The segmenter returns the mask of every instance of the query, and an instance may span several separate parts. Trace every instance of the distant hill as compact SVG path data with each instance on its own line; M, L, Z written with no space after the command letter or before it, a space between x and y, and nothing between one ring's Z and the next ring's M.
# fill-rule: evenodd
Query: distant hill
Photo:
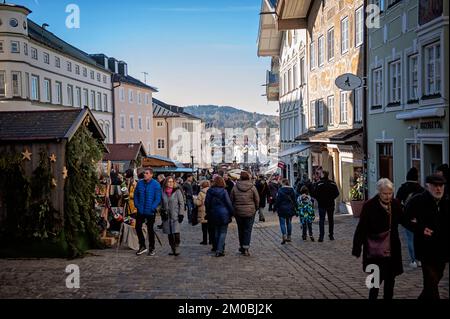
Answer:
M200 118L204 120L208 124L213 127L220 128L240 128L245 129L249 127L255 127L257 122L264 120L266 121L268 127L279 128L279 118L275 116L257 113L252 113L229 106L205 105L194 105L184 107L185 112Z

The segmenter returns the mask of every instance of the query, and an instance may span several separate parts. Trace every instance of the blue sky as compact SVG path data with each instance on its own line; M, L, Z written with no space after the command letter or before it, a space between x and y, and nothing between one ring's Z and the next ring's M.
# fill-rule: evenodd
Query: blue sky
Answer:
M89 53L102 53L128 62L129 74L144 81L143 72L148 72L147 83L157 87L160 91L155 97L172 104L183 106L195 104L211 104L235 106L246 110L269 114L274 114L278 108L276 103L267 103L266 98L260 95L264 93L265 70L270 66L270 58L257 58L256 46L261 0L167 0L163 1L149 0L129 0L125 1L107 0L15 0L10 2L26 6L33 11L29 17L38 24L46 23L50 24L49 30L64 40ZM80 7L80 29L66 29L66 6L73 3Z

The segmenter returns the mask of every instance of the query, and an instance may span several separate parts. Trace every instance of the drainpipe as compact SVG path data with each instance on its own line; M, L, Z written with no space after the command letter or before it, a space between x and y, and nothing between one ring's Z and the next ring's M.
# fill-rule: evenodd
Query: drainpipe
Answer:
M170 139L169 134L169 123L167 119L168 118L165 118L166 126L166 135L167 139L166 143L167 153L167 158L171 158L169 156L169 143Z
M114 86L114 75L116 74L113 74L111 78L112 80L112 103L113 121L112 125L113 133L113 143L114 145L117 141L117 137L116 120L116 112L115 93L115 89L121 86L120 76L118 80L119 84L116 86Z
M367 49L368 45L368 32L367 28L363 28L364 32L363 61L363 74L365 75L366 79L365 83L366 87L363 91L363 111L364 109L363 116L363 150L364 154L363 161L363 171L365 176L364 195L364 199L367 200L368 198L368 149L367 124L368 108L367 97L367 93L368 89L367 85L368 81L367 63L368 55L367 57L368 51ZM365 10L363 10L364 20L364 24L368 15ZM364 0L363 4L363 8L367 8L367 0Z

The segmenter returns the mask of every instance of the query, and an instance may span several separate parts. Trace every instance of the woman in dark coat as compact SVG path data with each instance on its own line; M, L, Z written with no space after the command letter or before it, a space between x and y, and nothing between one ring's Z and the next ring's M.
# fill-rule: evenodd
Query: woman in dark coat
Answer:
M280 187L280 184L279 184L277 179L275 178L274 178L270 181L269 186L269 199L268 197L269 209L267 210L272 211L272 209L275 213L274 205L275 207L275 202L277 193Z
M224 179L220 176L216 176L213 181L213 185L207 192L205 200L206 213L208 217L208 223L212 223L214 225L215 233L214 247L216 251L216 257L220 257L226 255L224 254L225 242L227 233L228 225L231 222L233 213L233 207L229 196L225 188L226 186Z
M275 207L278 214L281 232L282 232L282 240L281 245L291 241L292 225L292 217L296 215L296 211L297 207L296 202L296 195L294 190L289 184L288 179L283 179L281 183L282 187L280 188L276 197Z
M363 272L372 272L366 267L370 265L377 265L379 268L379 285L384 281L384 299L392 299L395 282L395 277L403 273L403 269L401 251L401 245L398 230L398 226L403 220L403 214L402 207L399 201L393 198L394 190L392 182L388 179L382 178L377 183L378 194L364 204L354 236L352 254L358 258L361 256L361 247L363 247ZM373 257L369 256L368 240L378 234L384 233L390 229L390 241L388 242L390 253L385 251L384 257ZM369 299L378 299L379 288L374 287L369 289Z

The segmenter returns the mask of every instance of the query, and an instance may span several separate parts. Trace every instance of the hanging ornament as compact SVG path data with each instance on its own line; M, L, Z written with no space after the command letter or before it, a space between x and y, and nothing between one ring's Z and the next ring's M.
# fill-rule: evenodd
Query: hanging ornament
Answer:
M23 151L22 154L23 156L22 161L26 159L29 161L31 161L31 158L32 154L33 153L29 152L28 148L26 148L24 153Z
M57 187L57 183L55 178L52 178L51 185L53 188Z
M63 170L62 171L63 178L66 179L68 176L68 171L66 167L64 166Z
M49 157L51 162L54 163L57 161L57 158L55 154L53 152L50 157Z
M90 122L90 120L89 116L87 116L84 121L83 124L86 126L88 126Z

